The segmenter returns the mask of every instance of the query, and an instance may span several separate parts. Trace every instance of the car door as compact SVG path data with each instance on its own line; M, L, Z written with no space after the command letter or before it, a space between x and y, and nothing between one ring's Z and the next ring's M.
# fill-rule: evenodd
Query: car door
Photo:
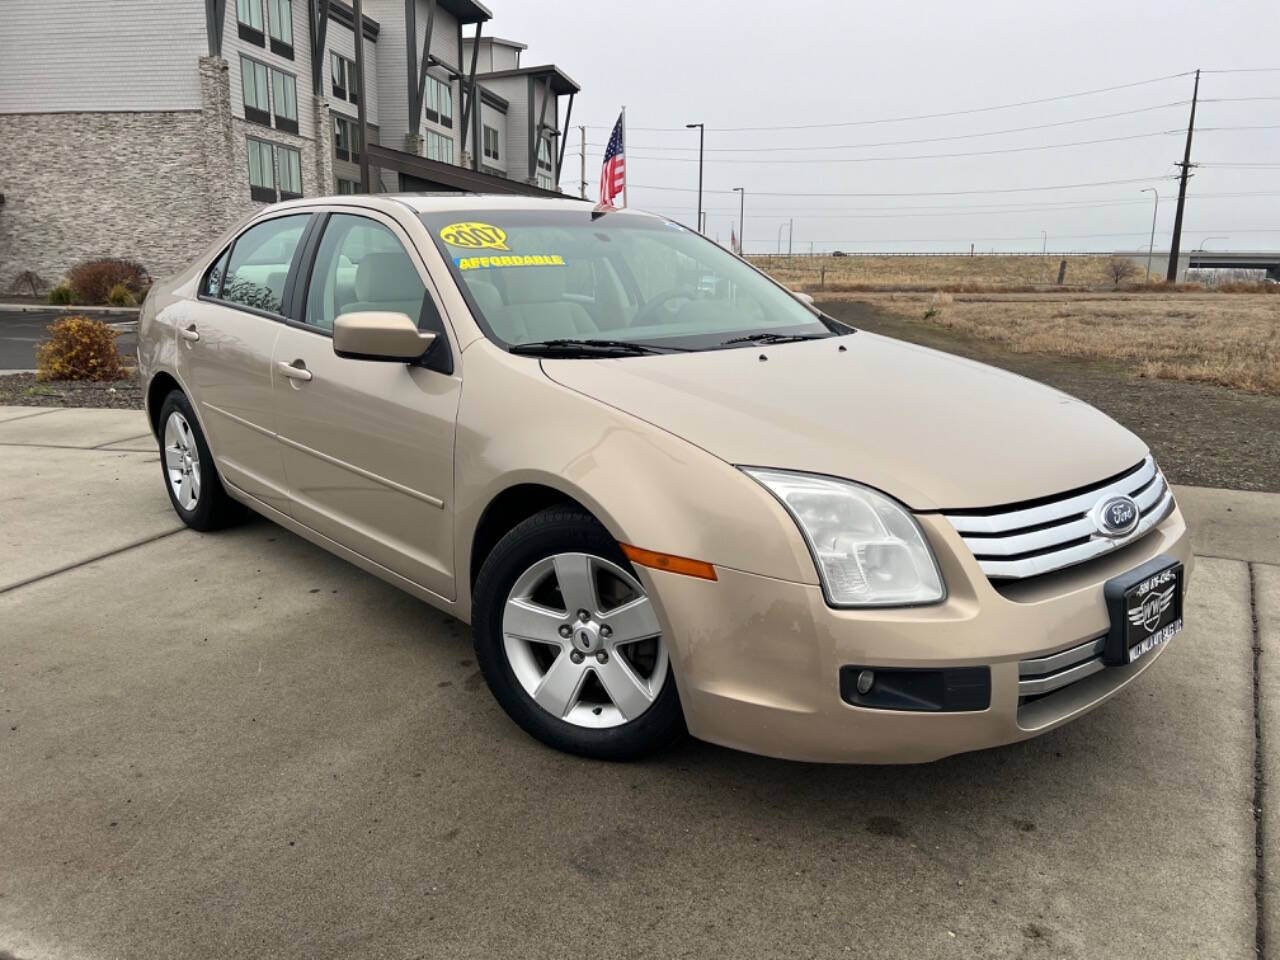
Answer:
M314 250L309 278L298 284L293 321L282 325L273 353L275 417L294 518L316 531L447 599L454 598L452 513L454 432L462 381L455 375L452 349L424 266L411 242L392 218L371 212L330 212L309 246ZM411 363L339 358L332 349L333 319L342 313L377 310L402 312L439 336L424 359Z
M203 277L198 300L189 318L179 325L178 372L191 393L220 473L229 483L279 511L287 510L288 502L283 461L276 439L272 364L273 349L282 326L285 291L301 257L302 239L312 217L311 213L275 217L255 223L239 235Z

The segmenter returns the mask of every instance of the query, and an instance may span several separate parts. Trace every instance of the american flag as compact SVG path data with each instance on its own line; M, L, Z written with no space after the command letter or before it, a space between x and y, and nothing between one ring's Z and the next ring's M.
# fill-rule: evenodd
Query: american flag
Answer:
M625 168L623 115L620 115L611 136L604 155L600 186L600 203L605 204L612 204L614 199L625 191Z

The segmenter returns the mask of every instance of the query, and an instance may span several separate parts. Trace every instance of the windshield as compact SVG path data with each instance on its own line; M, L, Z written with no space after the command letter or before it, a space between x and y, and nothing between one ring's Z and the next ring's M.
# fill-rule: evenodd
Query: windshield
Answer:
M564 210L492 210L422 214L422 219L479 316L487 336L507 348L564 341L595 347L595 352L625 348L692 350L747 345L760 339L797 339L831 335L831 329L813 312L786 291L714 243L672 221L618 213L595 214L584 204L581 212Z

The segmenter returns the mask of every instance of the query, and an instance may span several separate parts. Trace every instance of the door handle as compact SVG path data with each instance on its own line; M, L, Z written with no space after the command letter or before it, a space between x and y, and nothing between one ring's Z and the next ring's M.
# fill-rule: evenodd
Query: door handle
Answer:
M301 359L297 359L292 364L284 361L278 361L277 366L280 373L287 378L302 381L312 381L312 373L305 367L305 363Z
M200 335L194 324L190 324L187 328L181 328L177 331L181 337L187 341L194 342L200 340Z

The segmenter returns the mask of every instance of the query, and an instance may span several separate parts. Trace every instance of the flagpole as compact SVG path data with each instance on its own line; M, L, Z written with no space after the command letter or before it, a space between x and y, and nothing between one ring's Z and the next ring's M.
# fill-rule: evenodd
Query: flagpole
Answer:
M629 152L627 148L628 140L626 130L626 108L623 104L622 109L623 153L625 158ZM623 187L623 208L628 207L627 182L629 178L629 171L624 168Z

